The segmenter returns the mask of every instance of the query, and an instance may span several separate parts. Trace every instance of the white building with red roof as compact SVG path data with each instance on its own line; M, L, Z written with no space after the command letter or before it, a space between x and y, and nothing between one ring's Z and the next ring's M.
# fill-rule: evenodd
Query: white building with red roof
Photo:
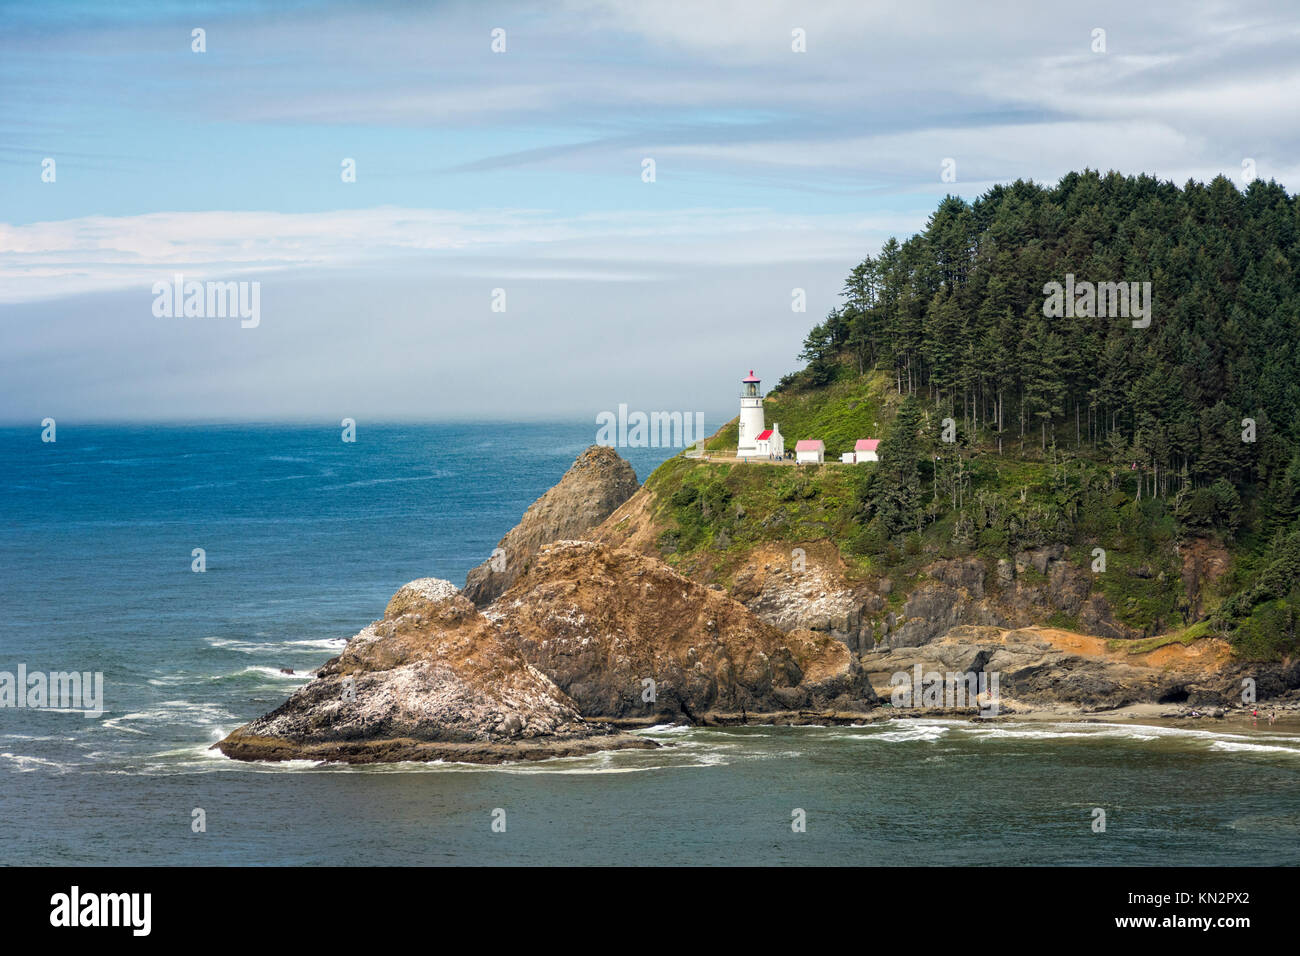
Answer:
M825 446L823 441L818 439L805 439L797 441L795 446L796 458L796 463L814 463L819 464L824 463Z
M774 457L779 459L784 457L784 439L779 430L779 425L774 423L772 427L764 430L758 434L755 441L757 452L760 456Z
M857 463L874 462L879 461L878 454L879 439L861 439L856 441L854 451L854 461Z

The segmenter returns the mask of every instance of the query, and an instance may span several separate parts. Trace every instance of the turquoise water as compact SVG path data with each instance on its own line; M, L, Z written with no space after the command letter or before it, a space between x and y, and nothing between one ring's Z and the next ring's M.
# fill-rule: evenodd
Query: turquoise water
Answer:
M1300 737L1265 730L1237 733L1062 723L978 725L943 721L893 722L861 728L653 729L664 748L508 767L252 765L225 760L207 747L237 725L274 707L382 608L402 582L428 574L461 582L533 500L555 482L594 434L588 425L361 426L356 444L344 444L333 427L76 427L60 422L57 444L41 444L38 428L0 429L0 671L103 671L105 711L101 717L0 707L0 809L8 863L418 864L423 863L978 863L1255 864L1300 862ZM667 451L626 450L642 479ZM206 549L207 572L191 572L193 548ZM1094 807L1106 810L1106 832L1092 832ZM493 809L505 810L506 832L492 832ZM191 831L194 809L205 811L206 832ZM796 808L806 815L806 833L790 828Z

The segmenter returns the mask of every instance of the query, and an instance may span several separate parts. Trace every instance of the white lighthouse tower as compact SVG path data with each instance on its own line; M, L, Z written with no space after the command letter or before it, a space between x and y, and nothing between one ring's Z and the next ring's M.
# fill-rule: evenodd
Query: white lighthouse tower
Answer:
M759 451L757 444L758 436L765 431L764 419L763 398L759 388L760 380L751 369L749 375L742 380L742 390L740 398L740 407L737 457L757 455Z

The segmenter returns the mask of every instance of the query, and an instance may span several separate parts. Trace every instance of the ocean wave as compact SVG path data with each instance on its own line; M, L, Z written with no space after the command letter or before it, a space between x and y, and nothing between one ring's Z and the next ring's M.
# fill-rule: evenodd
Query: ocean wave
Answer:
M1114 740L1141 743L1161 741L1199 747L1220 752L1243 752L1300 754L1300 737L1285 735L1242 734L1238 732L1140 724L1127 724L1063 721L1059 722L1015 722L983 725L966 723L953 727L962 734L978 741L994 741Z
M937 725L924 726L862 735L859 739L871 742L881 741L890 742L933 742L940 739L949 732L949 728Z
M324 491L363 487L367 487L384 484L434 480L445 476L444 471L427 475L409 476L390 478L379 478L359 480L337 485L327 486L319 490Z
M284 641L254 641L230 638L206 637L203 641L210 647L221 650L228 650L250 654L284 654L290 649L333 650L340 649L346 645L347 639L338 637Z
M170 758L173 762L148 764L142 772L175 772L182 766L188 771L304 772L383 773L501 773L516 775L562 775L585 776L729 766L731 754L721 747L698 745L694 747L671 746L652 752L641 750L614 750L585 755L489 764L442 760L363 764L307 760L272 762L241 761L230 758L205 744L156 754L154 758ZM185 758L183 765L176 763L174 758Z
M237 639L209 637L203 639L208 646L218 649L248 652L270 649L273 645L253 642Z
M1273 744L1252 743L1226 740L1214 740L1211 745L1211 750L1245 753L1284 753L1293 756L1300 756L1300 750L1295 747L1282 746Z
M184 700L170 700L161 702L151 709L130 712L101 721L98 725L109 729L147 735L153 731L125 725L132 722L147 725L170 724L187 724L192 726L209 727L239 722L236 716L219 704L208 702L196 702Z
M922 721L907 719L892 718L880 723L829 728L832 732L826 735L830 740L846 740L858 742L871 742L902 743L915 741L924 742L933 742L940 739L952 729L947 722L926 720ZM803 725L802 730L812 725Z
M202 754L171 752L155 755L159 757L190 756L185 764L161 763L146 765L142 772L151 773L175 772L182 767L192 771L232 771L262 773L321 773L405 774L440 772L586 775L609 773L629 773L660 769L674 769L684 765L609 767L558 767L561 762L590 759L590 757L558 757L545 760L490 764L439 760L362 764L312 760L292 760L271 762L239 761L206 747ZM689 765L703 766L710 762L698 761Z
M50 769L57 773L66 772L72 765L62 763L44 758L7 752L0 752L0 759L12 764L14 769L20 772L31 772L46 769Z
M102 772L112 775L139 776L168 776L179 772L192 773L223 772L266 773L335 771L348 768L346 764L331 764L308 759L271 762L238 761L204 743L152 754L142 763Z
M301 647L326 650L336 650L341 649L347 645L348 638L323 638L284 642L283 646L294 647Z
M1051 725L1037 725L973 727L963 728L968 735L978 739L1053 740L1088 738L1118 737L1141 740L1155 740L1158 735L1139 733L1133 729L1121 727L1103 729L1102 728L1082 730L1052 729Z
M308 671L301 671L293 673L283 673L280 669L266 666L248 666L236 672L207 677L208 682L219 682L239 680L244 680L254 675L264 679L304 683L312 678L314 672Z
M516 775L568 775L581 776L635 773L665 770L691 769L730 765L729 755L716 748L695 749L673 746L659 751L608 751L597 754L578 757L560 757L542 761L523 761L492 765L484 765L448 762L442 767L462 771L487 770Z
M631 732L638 734L676 735L690 732L700 729L692 725L686 724L658 724L645 728L641 728Z
M660 764L641 766L582 768L561 768L553 769L537 764L519 765L507 764L496 767L499 772L508 773L544 773L554 775L588 776L612 774L624 774L691 769L715 766L729 766L728 760L701 760L682 763ZM457 765L468 768L474 765Z

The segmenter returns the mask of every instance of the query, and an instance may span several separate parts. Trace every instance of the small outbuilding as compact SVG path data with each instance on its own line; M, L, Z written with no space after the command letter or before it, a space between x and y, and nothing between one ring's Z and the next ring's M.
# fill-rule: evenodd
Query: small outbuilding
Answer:
M820 464L824 463L825 446L823 440L813 439L804 439L797 442L795 448L797 463L813 463Z
M879 460L878 455L878 447L881 440L875 439L862 439L855 442L854 459L856 463L875 462Z
M779 425L775 423L772 427L761 431L757 436L755 442L758 455L778 459L784 457L784 440L779 430Z

